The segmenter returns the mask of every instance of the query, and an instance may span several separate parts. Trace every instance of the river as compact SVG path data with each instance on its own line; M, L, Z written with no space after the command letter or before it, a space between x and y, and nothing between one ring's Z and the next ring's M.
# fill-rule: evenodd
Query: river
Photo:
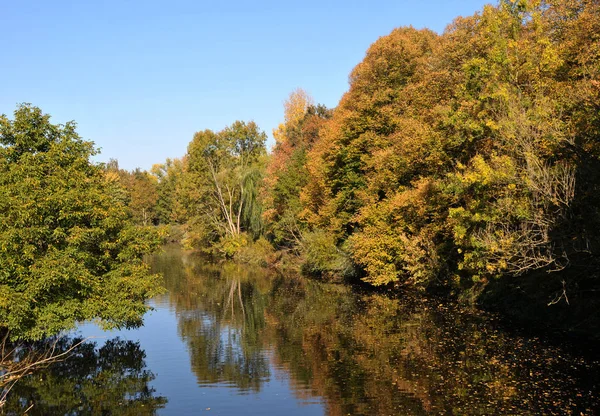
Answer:
M153 269L164 274L165 293L150 301L154 310L147 315L142 328L105 332L89 322L63 341L65 346L79 337L89 338L74 356L22 380L13 390L4 412L18 415L29 407L28 415L151 415L382 415L416 415L439 414L467 415L526 414L589 415L600 413L600 361L576 345L547 340L521 331L508 330L491 315L469 312L458 307L414 296L392 297L337 284L327 284L230 263L214 265L172 246L152 258Z

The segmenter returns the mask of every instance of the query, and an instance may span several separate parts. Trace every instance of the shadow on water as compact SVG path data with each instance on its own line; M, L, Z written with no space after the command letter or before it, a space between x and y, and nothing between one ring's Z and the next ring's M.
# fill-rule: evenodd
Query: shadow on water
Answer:
M167 402L166 397L157 396L150 384L155 375L146 368L145 353L138 343L115 338L107 341L99 348L95 342L87 341L80 345L68 359L55 363L50 366L22 379L14 386L2 411L7 415L22 415L26 410L29 415L154 415L158 409L163 408ZM56 346L58 352L65 351L80 340L66 337L61 339Z
M242 395L257 392L272 378L283 374L290 379L290 387L298 399L322 401L328 415L465 414L593 414L599 411L600 363L535 338L504 331L488 318L419 297L392 298L379 294L358 292L347 286L326 284L291 276L284 276L233 264L212 265L195 256L183 254L178 249L170 249L153 260L155 269L164 273L168 293L162 300L177 312L178 334L188 347L191 366L199 385L216 385L236 387Z

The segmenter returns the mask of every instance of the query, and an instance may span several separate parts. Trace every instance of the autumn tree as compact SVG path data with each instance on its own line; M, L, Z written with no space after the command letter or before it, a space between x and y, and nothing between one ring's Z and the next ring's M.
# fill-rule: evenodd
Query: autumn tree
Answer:
M440 168L445 162L439 151L440 136L428 126L426 116L430 114L428 95L423 95L437 37L432 31L403 28L394 31L371 46L363 62L354 69L350 77L350 91L344 95L331 120L324 129L321 140L315 144L308 158L307 168L310 173L310 179L302 194L307 220L315 227L321 228L334 237L335 244L349 253L359 265L367 271L367 280L379 284L397 281L400 274L405 272L401 255L418 263L420 257L436 254L426 252L417 242L414 252L407 252L403 241L414 241L398 211L392 204L396 193L411 187L416 175L425 175Z
M131 216L135 223L145 226L155 224L159 222L157 210L158 198L158 177L146 171L142 171L139 167L132 171L119 168L118 160L112 159L104 165L107 177L113 182L119 183L112 191L119 194L118 198L126 204Z
M306 168L307 153L319 138L320 130L330 116L331 111L321 105L314 105L310 96L302 90L298 89L290 94L284 105L284 122L273 133L276 141L266 170L265 183L265 208L264 217L268 225L268 232L276 246L283 248L290 248L302 245L302 233L306 230L305 221L301 215L303 209L300 199L301 190L308 182L308 172Z
M158 183L155 177L149 173L138 168L129 174L127 184L127 188L129 192L129 205L133 218L137 223L145 226L158 222L157 206L158 198Z
M558 270L595 250L598 216L595 210L598 185L598 38L600 18L597 2L581 0L531 1L503 1L472 16L457 19L440 36L428 31L402 27L376 41L350 76L350 87L309 153L306 164L309 178L300 195L308 225L323 230L338 250L346 252L362 270L364 280L374 284L407 284L424 288L433 285L463 288L495 277L522 275L537 270Z
M454 197L459 197L459 206L450 208L454 239L462 256L458 267L467 270L477 278L501 274L522 275L537 269L561 270L590 247L589 230L596 227L597 218L589 208L589 188L595 188L593 154L590 139L598 133L588 125L583 132L573 121L573 102L579 109L588 107L581 95L567 93L578 83L580 91L590 91L594 77L579 79L568 73L581 70L580 63L566 56L565 48L569 43L561 32L575 20L581 23L595 13L598 19L598 8L587 2L564 2L517 2L503 1L495 8L487 7L476 22L476 36L472 37L472 51L463 64L466 88L458 95L464 105L452 114L464 119L479 132L471 142L477 143L478 151L466 164L459 164L456 171L449 176L449 185ZM464 38L466 32L473 33L473 26L459 23L453 28L452 36ZM574 215L576 211L589 213L586 220ZM591 34L598 31L592 24L589 28ZM557 21L557 13L562 13L562 21Z

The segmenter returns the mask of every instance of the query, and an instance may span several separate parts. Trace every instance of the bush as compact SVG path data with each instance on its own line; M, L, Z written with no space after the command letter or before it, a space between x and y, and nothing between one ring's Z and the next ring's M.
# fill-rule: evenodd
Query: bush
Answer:
M238 251L249 244L249 239L247 233L242 233L235 236L226 235L228 236L222 237L213 247L213 253L229 259L234 257Z
M258 265L264 267L271 263L275 253L274 249L270 242L263 237L260 237L259 239L244 246L239 247L233 257L236 260L243 263Z
M344 277L348 277L354 274L354 265L345 251L337 247L335 243L335 239L333 235L322 230L314 231L303 234L303 251L304 259L301 268L302 272L309 275L332 279Z

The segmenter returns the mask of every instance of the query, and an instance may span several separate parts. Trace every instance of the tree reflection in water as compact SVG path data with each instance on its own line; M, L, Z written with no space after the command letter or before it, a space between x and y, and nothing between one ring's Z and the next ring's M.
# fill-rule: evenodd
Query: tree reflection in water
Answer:
M357 291L342 285L325 284L296 277L280 276L231 264L209 265L192 256L182 256L180 251L169 251L156 259L155 267L164 272L171 306L177 311L180 335L189 347L192 367L200 384L220 383L237 387L243 391L258 391L263 383L278 371L284 373L300 399L320 398L324 401L329 415L466 414L591 414L599 410L599 363L546 344L538 339L503 332L486 317L418 297L405 295L402 299Z
M166 398L155 395L155 390L149 386L154 377L153 373L146 369L145 353L137 343L114 338L105 342L103 346L98 349L95 342L87 341L80 345L68 359L54 364L20 380L13 388L3 409L5 415L21 415L29 408L28 415L151 415L156 414L156 410L164 407L167 402ZM66 350L78 340L69 338L62 338L57 345L57 351Z
M166 286L169 290L169 302L178 315L178 331L181 337L188 346L191 358L191 366L200 385L208 385L220 383L234 386L244 391L258 391L262 382L270 378L269 361L262 349L264 343L261 337L265 324L264 314L267 286L261 288L257 281L264 273L233 264L200 266L176 251L174 255L167 253L158 257L154 263L155 270L163 272ZM268 283L268 279L263 278L264 283Z

